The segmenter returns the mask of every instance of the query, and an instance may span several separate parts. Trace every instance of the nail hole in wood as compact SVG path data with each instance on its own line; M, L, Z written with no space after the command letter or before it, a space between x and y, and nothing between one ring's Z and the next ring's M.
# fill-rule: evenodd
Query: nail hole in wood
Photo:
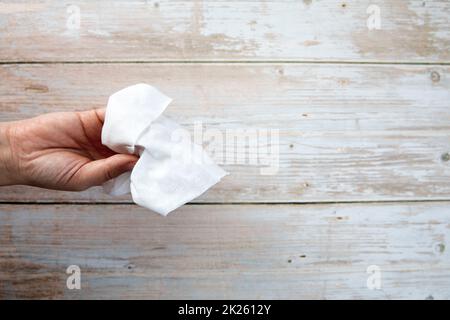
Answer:
M436 83L437 82L441 81L440 80L440 74L436 71L432 71L431 74L431 80Z

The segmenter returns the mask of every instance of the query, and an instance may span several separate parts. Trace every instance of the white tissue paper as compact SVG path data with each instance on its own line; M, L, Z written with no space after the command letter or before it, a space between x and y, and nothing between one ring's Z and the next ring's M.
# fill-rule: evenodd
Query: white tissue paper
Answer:
M172 100L148 84L137 84L121 90L110 96L107 107L102 132L102 143L114 151L120 153L135 154L141 156L133 170L107 182L103 186L106 192L115 196L131 193L135 203L165 216L170 212L197 197L222 179L227 173L215 164L202 147L191 142L189 131L181 128L178 124L161 115Z

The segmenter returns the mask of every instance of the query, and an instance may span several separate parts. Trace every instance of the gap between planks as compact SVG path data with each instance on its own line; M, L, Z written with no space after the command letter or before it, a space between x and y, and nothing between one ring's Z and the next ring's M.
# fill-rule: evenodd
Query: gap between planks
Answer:
M443 203L450 202L450 198L444 198L440 199L424 199L402 200L379 200L337 201L309 202L191 202L184 204L188 206L205 206L209 205L213 206L215 205L219 206L223 205L240 206L244 205L277 206L289 205L296 206L311 206L315 205L319 206L323 205L358 204L400 204L431 203ZM94 205L127 205L132 206L136 204L130 201L126 202L103 201L99 202L77 201L47 201L43 202L37 201L22 202L18 201L0 201L0 205L16 205L20 206L43 205L68 205L72 206L79 205L93 206Z
M374 61L366 60L368 61L338 60L319 61L309 60L185 60L137 60L133 61L121 60L114 60L70 61L47 61L0 61L0 65L33 65L74 64L301 64L340 65L402 65L425 66L445 66L450 65L450 62L445 61L437 62L423 62L401 61Z

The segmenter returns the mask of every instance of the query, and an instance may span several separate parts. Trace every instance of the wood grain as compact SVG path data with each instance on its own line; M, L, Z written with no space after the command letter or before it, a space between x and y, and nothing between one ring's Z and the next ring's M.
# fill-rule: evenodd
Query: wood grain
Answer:
M450 3L446 0L423 1L419 0L366 0L318 1L314 0L292 1L143 1L92 1L88 0L68 1L37 0L20 2L8 0L0 3L0 61L85 61L216 60L244 60L248 61L269 60L421 62L450 62ZM381 25L379 30L368 30L367 21L372 13L367 13L369 6L376 4L380 10ZM80 9L80 27L74 29L71 23L74 12L69 8L74 4Z
M165 218L133 205L0 205L0 298L118 298L199 299L226 298L267 299L276 298L299 299L305 298L340 299L354 298L377 299L381 298L450 299L450 257L448 249L450 204L446 202L432 203L316 205L187 205ZM81 268L81 291L66 289L66 267L75 264ZM370 290L367 286L367 267L377 265L381 272L381 290Z
M450 1L440 0L247 1L140 1L95 1L9 0L0 2L0 121L18 120L47 112L81 110L104 107L110 93L137 82L151 83L175 99L166 113L192 132L201 127L224 135L231 130L277 130L280 139L267 144L279 155L276 175L261 175L261 170L267 167L263 145L249 152L257 154L258 165L228 163L221 157L215 159L231 174L201 197L164 218L129 203L130 197L110 198L97 187L81 193L67 193L21 186L0 188L0 267L0 299L32 298L47 299L132 298L181 299L450 299L450 256L448 250L450 201L450 175L450 66ZM75 264L82 268L82 290L66 289L66 267ZM374 3L380 8L381 30L367 29L367 8ZM369 265L381 268L381 290L370 290L367 286ZM72 29L67 26L73 4L80 9L80 29ZM217 141L208 136L202 141L207 151L217 150ZM321 204L280 204L287 203L328 202ZM402 202L375 203L400 199ZM356 201L365 203L327 203Z
M80 110L105 106L108 96L115 91L131 84L145 82L153 84L175 99L166 113L194 133L195 124L201 124L204 133L214 129L219 131L225 142L227 130L242 129L253 129L258 131L279 130L279 141L269 144L276 149L264 150L265 143L256 149L259 164L229 162L217 152L216 161L232 174L195 201L208 202L290 202L357 201L427 199L450 199L450 164L445 156L450 150L450 68L445 66L416 66L269 64L254 65L240 64L113 64L53 64L49 65L4 65L0 67L0 77L5 80L0 83L0 121L14 120L53 111ZM65 193L31 188L14 187L0 189L0 201L80 201L85 202L130 201L130 198L113 198L106 196L97 188L81 193ZM205 134L203 142L207 150L213 151L221 146ZM264 152L271 151L276 156L279 148L279 159L272 164L265 162L269 157ZM278 166L274 175L262 175L261 169ZM244 150L245 155L252 151Z

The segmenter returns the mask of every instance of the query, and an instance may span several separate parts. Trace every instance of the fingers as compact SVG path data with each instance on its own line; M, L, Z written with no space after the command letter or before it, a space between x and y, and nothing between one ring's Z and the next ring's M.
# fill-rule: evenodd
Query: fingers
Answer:
M83 190L93 186L97 186L126 172L132 170L138 159L135 155L121 154L113 154L113 152L101 144L96 146L98 152L109 157L89 162L82 167L73 178L76 189ZM94 122L103 124L105 118L106 108L95 109L79 113L81 121L84 126L84 132L92 137L96 133L90 132L92 128L99 128L95 125L88 125L93 122ZM94 141L100 141L100 137Z
M98 122L102 124L103 125L105 117L106 109L107 108L100 108L98 109L93 109L85 111L76 112L83 122L84 123L88 125L92 125L93 123Z
M116 177L125 172L132 170L138 159L135 155L117 154L110 157L103 159L90 162L83 166L74 177L74 183L77 189L84 190L90 187L100 185L107 181Z
M105 109L92 109L87 111L77 112L77 116L79 120L80 126L78 133L74 132L71 133L75 140L79 143L80 147L85 149L90 153L91 158L96 159L102 159L106 157L110 157L116 153L111 150L102 144L101 137L105 114Z
M96 114L99 120L103 123L105 118L106 108L103 108L99 109L94 109L94 111Z

